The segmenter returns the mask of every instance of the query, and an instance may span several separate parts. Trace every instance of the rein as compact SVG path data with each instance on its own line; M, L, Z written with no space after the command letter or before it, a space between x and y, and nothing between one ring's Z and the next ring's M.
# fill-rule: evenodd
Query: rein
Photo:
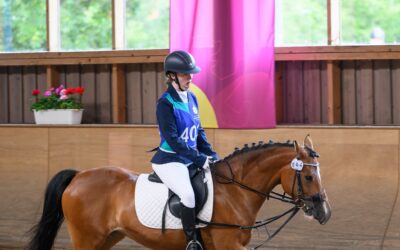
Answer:
M268 238L258 245L251 249L256 249L267 243L279 233L297 213L304 205L304 201L312 201L316 199L324 199L321 194L317 194L311 197L305 197L302 189L301 182L300 173L301 171L297 170L295 175L293 179L292 192L293 193L295 185L296 177L298 181L297 182L298 198L295 200L292 198L285 195L285 193L281 194L272 191L269 193L262 192L235 180L235 177L231 166L227 160L222 160L222 162L225 162L230 172L231 178L218 174L215 169L211 168L215 163L211 164L210 169L214 175L227 181L227 182L221 184L233 184L237 185L241 188L250 191L268 199L271 198L287 203L293 204L294 206L288 210L279 215L268 218L260 221L256 221L254 225L249 226L245 226L237 224L233 224L214 222L209 222L198 219L199 222L205 224L209 226L214 226L232 228L237 228L243 230L256 229L267 225L277 220L290 213L289 217L285 220L281 226L270 236L268 232ZM303 163L304 165L317 166L317 164L307 163Z

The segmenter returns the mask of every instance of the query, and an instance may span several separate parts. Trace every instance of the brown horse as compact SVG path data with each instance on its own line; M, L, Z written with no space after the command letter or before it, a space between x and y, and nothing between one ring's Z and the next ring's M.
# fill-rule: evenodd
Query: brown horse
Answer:
M185 238L182 230L167 230L163 233L159 230L145 227L138 220L135 209L134 198L136 181L139 175L123 168L106 167L83 171L67 170L60 171L49 183L46 190L42 217L32 231L33 235L28 249L51 249L58 230L65 217L74 249L109 249L126 236L145 246L152 249L185 249ZM272 142L255 144L237 150L223 160L219 161L212 167L214 187L214 206L212 222L252 226L256 221L256 216L267 196L276 185L281 184L285 192L294 198L307 215L311 215L321 224L325 224L330 219L330 206L325 192L321 185L317 159L318 155L314 150L311 139L307 136L302 147L297 142L277 143ZM208 226L200 230L206 249L245 249L251 238L251 229ZM295 171L291 166L292 159L298 159L305 163L302 171ZM226 179L232 180L227 184Z

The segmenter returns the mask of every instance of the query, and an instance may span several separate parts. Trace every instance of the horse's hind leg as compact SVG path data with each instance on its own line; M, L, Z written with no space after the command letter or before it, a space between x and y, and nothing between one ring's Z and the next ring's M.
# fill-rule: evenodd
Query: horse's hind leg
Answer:
M74 250L95 250L102 249L102 247L107 237L107 236L94 231L82 230L85 227L75 227L69 223L68 224L68 229L71 239L73 247Z
M108 250L110 249L125 237L126 236L122 233L118 231L114 231L110 233L103 244L100 249L103 250Z

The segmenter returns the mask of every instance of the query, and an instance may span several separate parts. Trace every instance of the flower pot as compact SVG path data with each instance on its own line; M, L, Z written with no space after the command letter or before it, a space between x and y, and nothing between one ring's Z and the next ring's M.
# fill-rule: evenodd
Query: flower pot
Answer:
M83 109L54 109L52 110L48 110L34 111L34 115L36 124L80 124L81 122L82 117Z

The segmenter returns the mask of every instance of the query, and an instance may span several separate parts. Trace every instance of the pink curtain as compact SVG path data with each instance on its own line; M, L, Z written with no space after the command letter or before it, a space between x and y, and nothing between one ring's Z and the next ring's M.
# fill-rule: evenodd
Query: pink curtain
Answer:
M193 54L197 64L203 69L200 73L194 76L194 82L207 96L214 110L218 123L218 128L267 128L274 127L276 123L275 112L274 85L274 0L170 0L170 51L186 50Z

